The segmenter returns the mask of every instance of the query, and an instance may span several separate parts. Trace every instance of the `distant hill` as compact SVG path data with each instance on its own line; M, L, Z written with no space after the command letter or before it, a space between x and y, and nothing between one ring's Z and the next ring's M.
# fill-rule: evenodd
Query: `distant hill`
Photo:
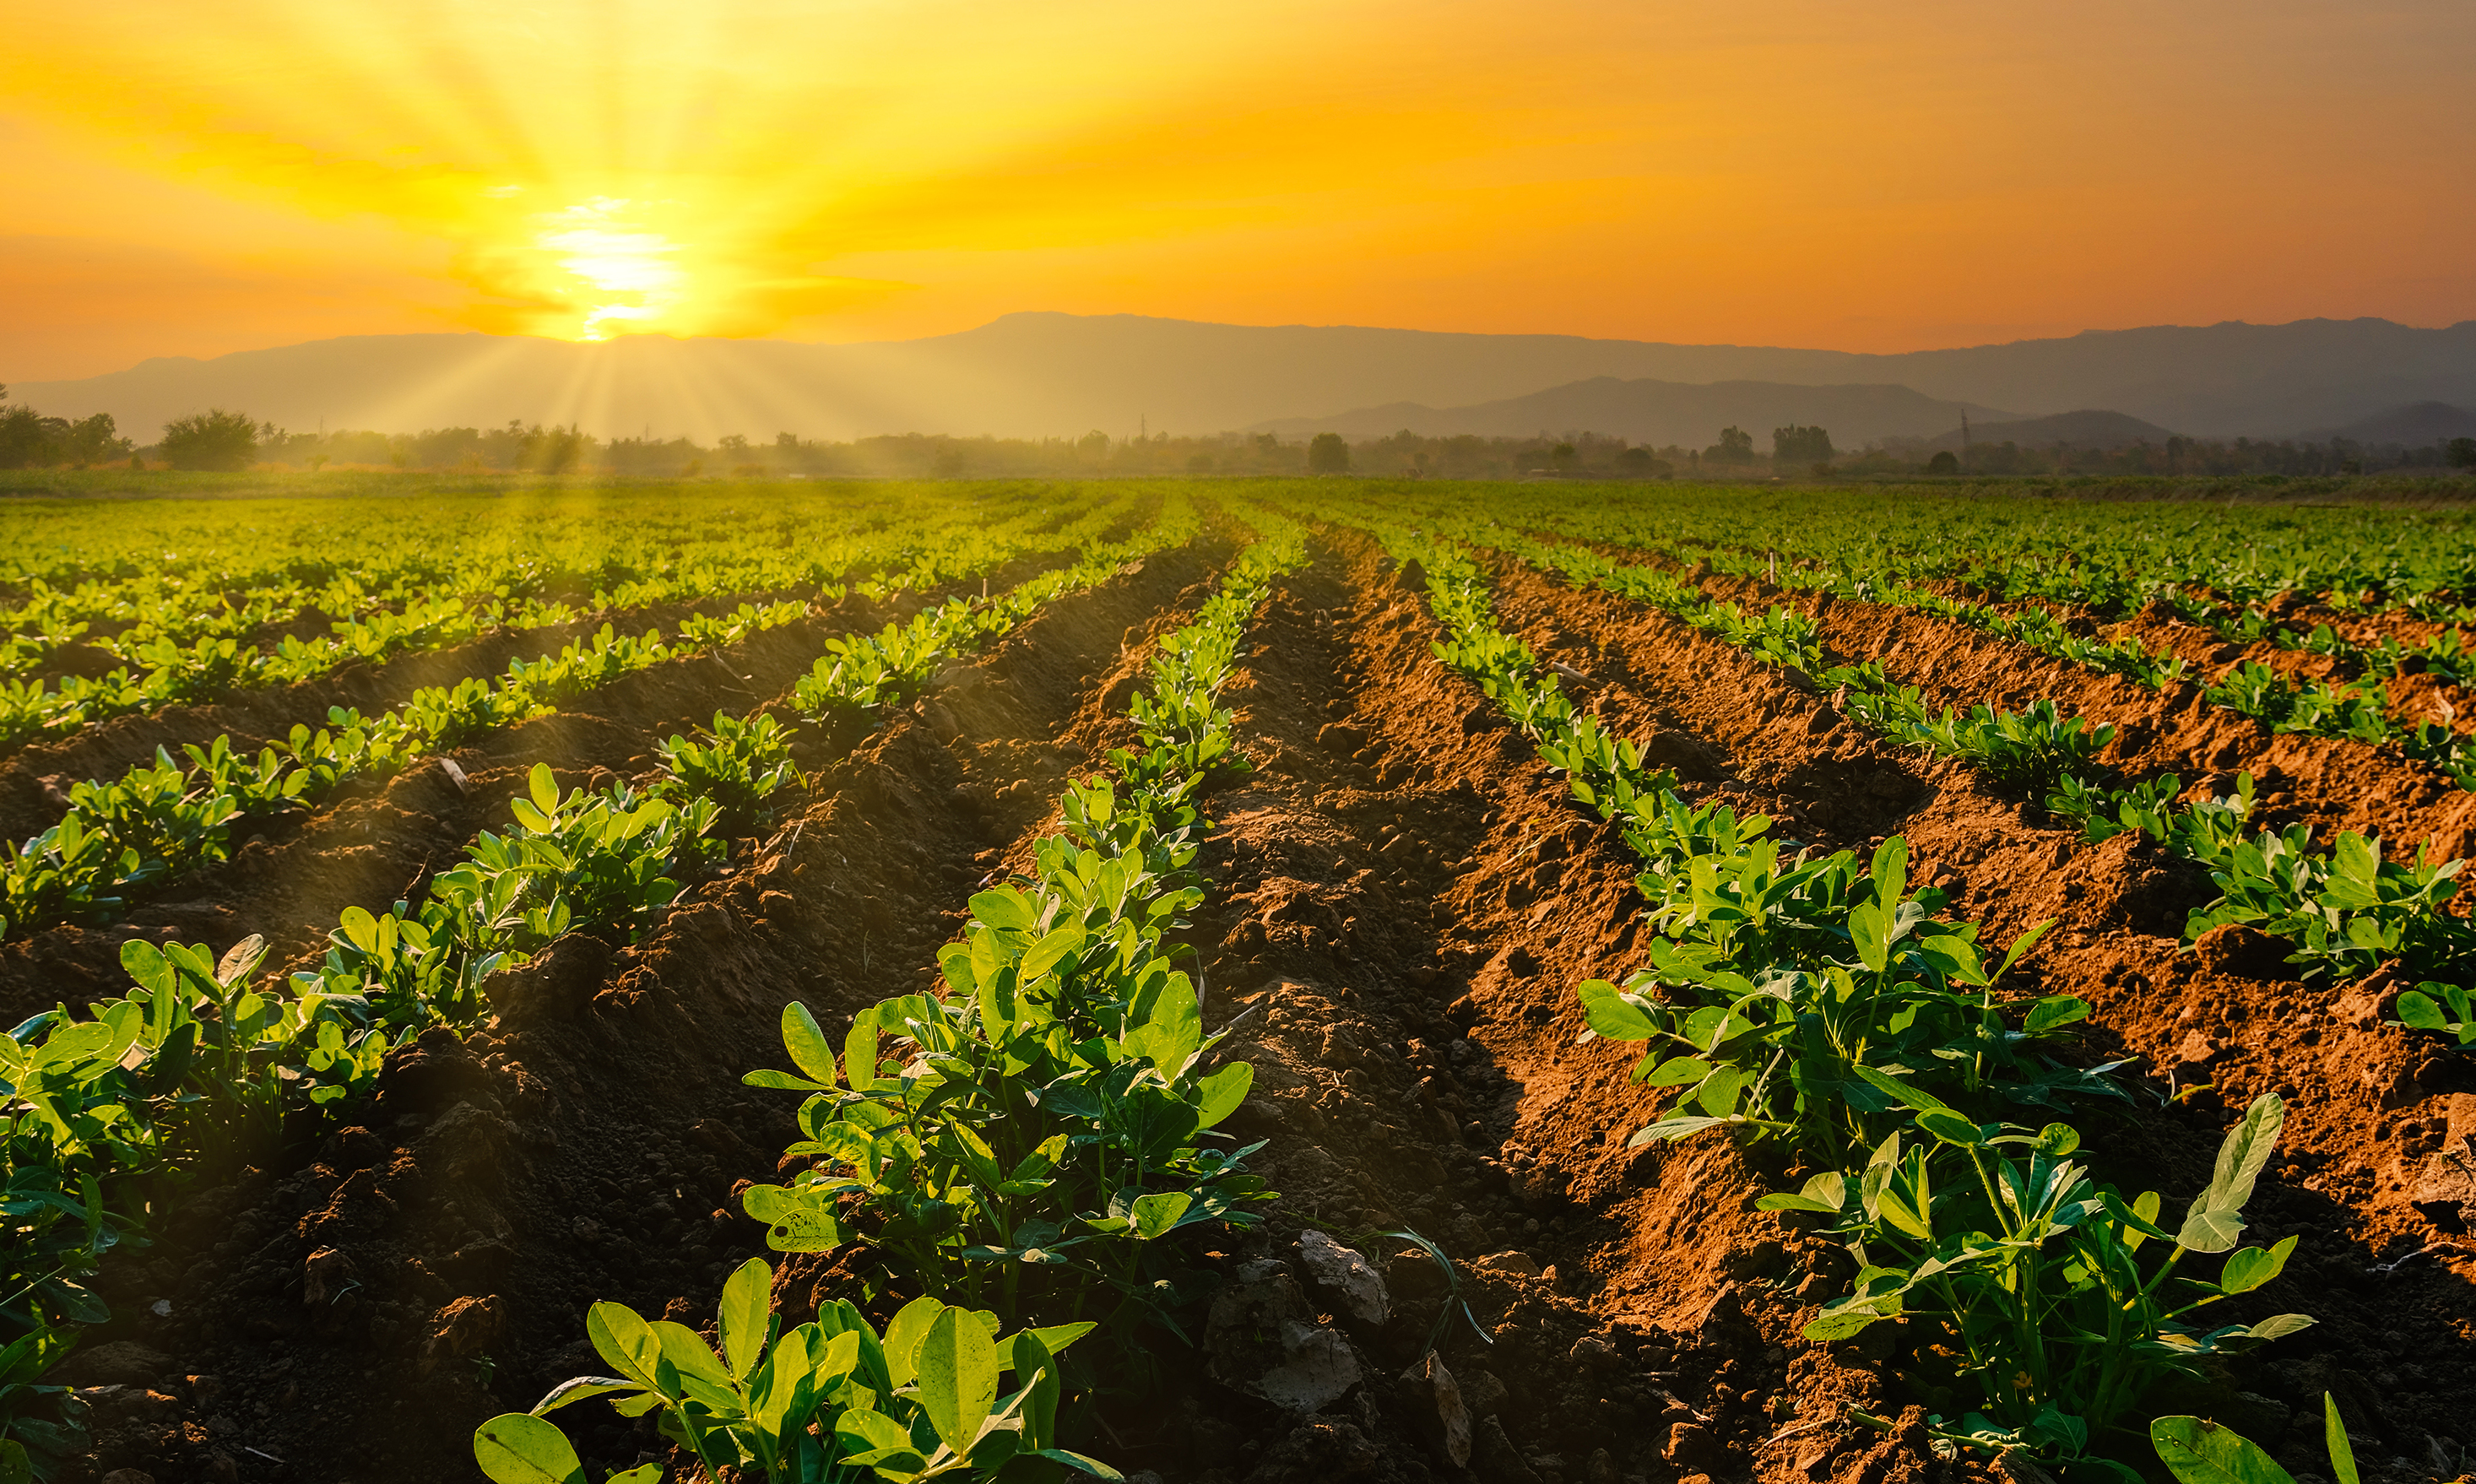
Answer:
M1270 420L1248 431L1273 432L1294 439L1327 431L1361 439L1405 430L1428 436L1559 434L1589 431L1655 446L1676 444L1696 448L1714 443L1721 427L1737 426L1753 434L1757 448L1768 453L1771 429L1792 424L1824 427L1839 446L1852 448L1888 436L1922 434L1956 421L1962 413L2001 418L2012 414L1926 397L1902 385L1858 384L1805 386L1765 382L1732 381L1704 384L1598 377L1519 397L1441 409L1405 402L1319 417Z
M2169 429L2119 412L2092 408L2034 418L2006 421L1978 421L1972 412L1972 425L1965 431L1956 427L1919 445L1926 449L1959 450L1965 442L1993 446L2009 440L2024 448L2050 448L2059 443L2073 449L2114 450L2142 442L2159 444L2175 435Z
M1335 327L1242 327L1142 317L1022 313L958 334L906 341L838 345L645 336L592 345L472 334L348 337L199 360L174 358L83 381L13 384L11 398L63 416L111 411L126 432L150 439L166 420L219 404L295 430L361 427L392 432L507 421L580 422L596 433L842 437L882 433L1074 436L1089 430L1210 433L1397 404L1460 409L1602 378L1676 383L1768 383L1809 387L1889 386L1947 403L2040 412L2101 407L2197 435L2281 435L2350 424L2414 402L2476 405L2476 321L2431 331L2373 319L2142 329L1903 355Z
M2318 439L2341 438L2371 446L2431 447L2458 437L2476 436L2476 409L2427 400L2313 434Z

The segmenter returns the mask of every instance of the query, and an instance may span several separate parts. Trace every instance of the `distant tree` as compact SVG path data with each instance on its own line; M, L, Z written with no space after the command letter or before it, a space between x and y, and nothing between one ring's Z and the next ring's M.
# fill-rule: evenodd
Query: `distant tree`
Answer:
M2445 447L2445 454L2448 464L2455 468L2476 468L2476 437L2458 437L2449 440Z
M31 408L22 405L0 408L0 468L44 466L59 461L70 426L66 419L43 416Z
M1818 427L1792 426L1774 429L1772 435L1774 460L1783 463L1803 463L1827 462L1835 454L1827 430Z
M68 425L62 452L68 460L80 466L102 463L124 457L133 450L131 440L117 436L114 419L109 412L98 412Z
M1956 475L1959 471L1959 463L1956 455L1947 449L1933 455L1926 464L1925 472L1930 475Z
M1077 449L1085 458L1096 461L1105 457L1110 445L1110 438L1103 431L1092 430L1077 441Z
M1642 478L1671 478L1674 471L1671 463L1658 457L1648 447L1632 447L1620 452L1617 461L1620 471L1629 477Z
M234 471L247 468L257 458L258 427L247 414L214 408L167 423L159 450L174 469Z
M1551 449L1549 455L1549 466L1559 473L1571 473L1578 466L1579 457L1576 447L1569 442L1560 442Z
M1322 433L1315 435L1309 444L1307 454L1308 472L1316 474L1346 474L1350 467L1350 451L1348 443L1339 433Z
M1705 460L1724 463L1743 463L1751 461L1754 456L1751 434L1738 428L1731 426L1721 431L1719 442L1702 453Z

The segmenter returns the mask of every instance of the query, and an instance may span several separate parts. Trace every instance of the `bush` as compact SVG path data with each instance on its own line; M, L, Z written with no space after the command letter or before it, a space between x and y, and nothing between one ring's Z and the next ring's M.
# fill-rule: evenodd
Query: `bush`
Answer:
M1959 471L1958 459L1952 452L1945 450L1934 454L1925 466L1925 472L1930 475L1956 475Z
M176 469L192 470L238 471L246 468L257 458L257 426L247 414L212 408L167 423L160 448L161 455Z

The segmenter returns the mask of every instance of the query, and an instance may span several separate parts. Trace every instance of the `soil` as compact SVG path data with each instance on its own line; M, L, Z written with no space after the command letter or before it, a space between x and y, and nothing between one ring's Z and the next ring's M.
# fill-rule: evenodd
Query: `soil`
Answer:
M1253 624L1226 699L1253 769L1213 780L1207 898L1189 931L1208 1018L1257 1069L1255 1091L1231 1122L1280 1196L1267 1227L1210 1256L1230 1283L1188 1346L1160 1336L1158 1392L1099 1409L1086 1447L1167 1482L1511 1480L1556 1484L1884 1484L1985 1475L1931 1453L1897 1339L1822 1347L1795 1333L1849 1272L1834 1244L1751 1203L1790 1177L1770 1155L1712 1139L1630 1150L1625 1137L1654 1110L1622 1046L1585 1044L1572 984L1639 966L1634 857L1473 688L1434 660L1425 607L1360 536L1329 531ZM470 1427L597 1365L582 1342L582 1307L600 1298L704 1325L729 1268L762 1247L732 1197L741 1182L773 1178L797 1098L742 1087L743 1072L779 1063L778 1014L797 998L835 1033L856 1008L922 988L970 890L1025 861L1059 786L1126 738L1119 711L1154 638L1194 611L1229 548L1161 554L1098 589L1052 604L816 778L807 808L635 946L577 935L491 986L497 1024L461 1044L437 1033L400 1052L351 1126L295 1129L177 1198L162 1240L106 1274L117 1319L68 1365L102 1397L97 1465L170 1479L471 1479ZM2462 1470L2476 1410L2476 1189L2454 1186L2444 1150L2476 1138L2476 1078L2379 1020L2386 985L2302 986L2262 944L2226 932L2181 952L2172 932L2197 885L2171 863L2121 843L2082 850L1955 767L1888 744L1768 669L1652 610L1506 568L1497 585L1504 626L1579 673L1582 701L1680 775L1680 793L1777 815L1782 832L1829 850L1907 834L1914 872L2002 942L2047 916L2063 920L2019 971L2023 988L2080 994L2096 1007L2083 1052L2138 1056L2136 1105L2079 1121L2107 1179L2166 1192L2171 1213L2201 1187L2231 1110L2273 1085L2291 1102L2286 1140L2250 1210L2253 1241L2303 1237L2287 1275L2228 1307L2239 1321L2294 1308L2321 1322L2168 1401L2234 1422L2300 1472L2318 1472L2318 1396L2336 1391L2369 1474L2389 1484ZM1268 1400L1260 1365L1268 1316L1336 1339L1355 1381L1312 1414ZM1943 644L1914 679L1968 687L2017 673L1900 615L1904 656ZM587 1404L562 1414L597 1470L656 1456L650 1432ZM1318 1275L1310 1227L1364 1253L1387 1287L1385 1312L1371 1317ZM777 1294L789 1318L853 1274L848 1254L782 1263ZM1441 1245L1471 1317L1448 1311L1447 1280L1399 1230ZM596 724L651 736L655 697ZM684 673L657 704L713 708ZM1844 1424L1851 1405L1894 1420L1889 1435ZM582 733L541 736L536 755L596 745ZM1466 1466L1455 1463L1449 1394L1468 1422Z

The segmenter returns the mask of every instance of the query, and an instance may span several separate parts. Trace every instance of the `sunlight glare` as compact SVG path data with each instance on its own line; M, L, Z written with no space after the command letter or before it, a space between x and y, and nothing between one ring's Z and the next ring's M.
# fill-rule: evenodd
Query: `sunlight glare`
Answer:
M585 302L579 337L587 340L607 339L615 326L640 325L659 319L678 303L688 276L677 263L680 245L642 225L637 203L618 198L599 197L548 216L548 227L534 238L537 249L555 256L558 270L582 287L575 296Z

